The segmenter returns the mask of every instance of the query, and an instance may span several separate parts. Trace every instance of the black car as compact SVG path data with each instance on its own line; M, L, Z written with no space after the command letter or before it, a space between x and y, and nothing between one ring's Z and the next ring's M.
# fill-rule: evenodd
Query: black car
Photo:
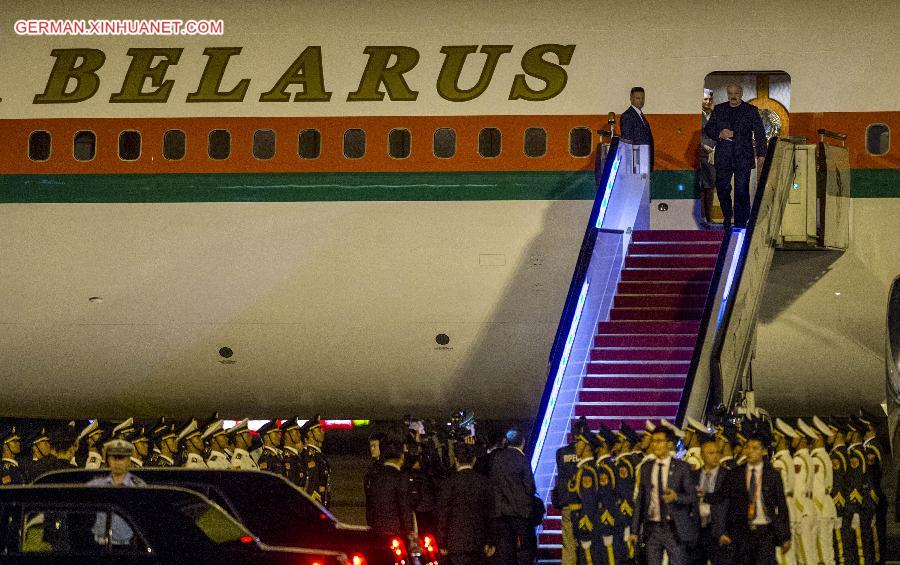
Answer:
M189 489L162 486L128 487L70 485L43 485L0 488L0 561L4 564L88 564L181 565L197 563L295 565L345 565L346 555L337 552L270 547L261 543L222 509L201 495Z
M343 524L324 508L282 476L263 471L162 468L130 469L130 472L152 485L175 485L194 490L220 505L240 522L262 542L273 546L298 547L338 551L346 554L350 565L384 565L438 562L438 552L434 534L422 532L421 540L411 556L407 553L406 541L398 537L376 534L366 527ZM36 479L35 483L83 483L106 473L102 471L66 470L48 473Z

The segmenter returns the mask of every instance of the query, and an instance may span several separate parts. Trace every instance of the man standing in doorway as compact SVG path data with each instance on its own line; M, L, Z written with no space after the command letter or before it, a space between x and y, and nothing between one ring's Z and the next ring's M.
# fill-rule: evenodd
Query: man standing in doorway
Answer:
M708 227L712 227L713 221L713 212L715 185L715 168L713 162L716 141L705 133L704 129L710 118L713 110L713 91L709 89L704 89L701 111L701 141L698 152L698 182L701 193L704 219Z
M749 219L751 209L749 187L750 173L753 168L761 169L766 153L766 139L764 127L757 108L750 104L742 101L743 89L739 84L732 84L727 87L728 101L715 106L711 116L704 128L706 136L717 140L715 161L717 193L724 216L724 226L727 231L731 228L733 218L735 227L745 228ZM732 207L731 186L732 176L734 180L734 202Z
M629 142L634 145L647 145L649 148L650 170L653 171L654 161L654 143L652 133L650 127L642 110L645 102L645 90L641 87L637 86L632 88L630 92L630 98L631 106L620 116L620 122L621 138Z

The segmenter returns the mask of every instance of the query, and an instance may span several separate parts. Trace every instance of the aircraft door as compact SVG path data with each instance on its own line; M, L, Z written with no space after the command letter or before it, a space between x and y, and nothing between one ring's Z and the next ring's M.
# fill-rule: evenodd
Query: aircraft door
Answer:
M819 215L821 226L819 243L822 247L846 250L849 246L850 178L849 152L845 145L847 135L820 129L818 133L820 138L817 154L817 190L819 197Z
M817 195L816 176L816 145L796 145L794 156L794 178L791 184L787 202L782 221L778 244L793 243L816 245L818 241L816 199Z

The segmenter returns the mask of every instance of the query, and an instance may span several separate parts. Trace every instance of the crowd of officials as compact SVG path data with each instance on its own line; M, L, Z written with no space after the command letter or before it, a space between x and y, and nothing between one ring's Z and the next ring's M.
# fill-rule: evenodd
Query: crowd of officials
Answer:
M881 543L885 541L887 504L881 488L882 451L877 442L873 418L865 416L842 419L797 420L794 425L778 418L773 425L754 417L709 428L691 419L683 431L666 422L636 432L624 424L620 430L591 432L583 419L572 428L573 442L557 453L558 481L553 493L553 505L561 510L563 564L662 563L665 553L670 564L778 563L782 565L833 563L860 565L882 563Z
M195 418L186 423L176 423L162 419L151 426L136 425L132 418L118 424L94 420L80 425L76 422L62 423L52 426L36 425L22 431L12 424L0 430L3 454L0 482L4 485L24 484L49 471L76 468L98 469L107 466L105 447L115 440L126 441L131 447L130 466L263 470L281 474L304 490L315 500L326 506L330 500L330 468L321 450L326 436L318 416L302 424L294 417L280 423L276 420L269 421L252 434L245 419L226 429L222 420L215 417L201 425Z
M558 449L557 480L551 494L552 512L561 514L563 565L668 564L875 564L883 562L881 543L885 540L887 505L881 487L881 449L875 437L875 420L863 417L769 422L758 418L731 419L710 428L690 419L684 430L664 421L635 430L624 424L617 430L591 431L583 418L573 425L570 444ZM537 556L536 527L543 522L543 505L535 503L535 487L521 432L511 428L495 443L483 443L468 435L442 440L414 425L410 430L373 434L370 440L371 461L365 480L367 520L378 531L415 538L415 532L435 532L446 563L532 564Z

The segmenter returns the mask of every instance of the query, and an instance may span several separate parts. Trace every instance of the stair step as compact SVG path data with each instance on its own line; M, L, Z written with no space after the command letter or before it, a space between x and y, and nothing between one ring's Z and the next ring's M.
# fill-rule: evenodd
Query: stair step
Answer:
M587 375L666 375L668 374L685 376L688 371L688 363L680 362L648 362L628 363L614 362L592 361L587 366Z
M544 532L542 531L540 535L539 540L541 544L562 544L562 536L561 532L557 533Z
M686 375L656 375L652 376L638 375L626 375L606 376L599 375L595 376L585 376L582 380L582 390L614 388L657 389L676 389L683 390L685 383L685 379Z
M685 269L703 268L708 269L714 269L716 264L717 259L717 255L702 255L698 256L686 255L629 255L625 260L624 264L625 268L632 268Z
M636 334L649 335L672 334L692 334L696 335L699 331L699 321L607 321L609 322L598 322L598 334Z
M636 402L625 404L611 404L607 403L597 404L577 404L575 407L575 417L585 416L587 417L594 416L603 416L628 417L638 414L655 418L670 418L676 414L678 409L678 402L660 403L643 403Z
M634 242L629 245L628 256L639 255L707 255L718 256L721 244L720 242L667 243L652 243Z
M691 361L693 354L693 349L593 349L591 352L591 361L597 361Z
M724 232L720 231L706 230L641 230L632 232L632 241L643 242L680 242L711 241L720 242L724 236Z
M701 320L703 313L703 308L612 308L610 311L610 320L615 321L627 321L650 320L664 321L675 320Z
M608 416L586 416L587 422L592 430L598 429L600 424L602 423L611 429L618 429L623 422L627 424L635 430L643 429L645 424L646 420L650 420L656 425L661 417L642 414L636 414L630 417ZM570 427L578 422L577 418L570 421Z
M621 271L621 281L629 282L634 281L646 281L661 282L674 281L699 282L708 284L712 278L714 269L642 269L626 268Z
M676 403L680 402L683 390L681 389L642 389L635 390L621 389L613 389L609 390L595 390L587 391L583 390L578 393L578 403L601 402L627 402L631 401L648 402L672 402Z
M662 295L707 294L710 286L710 281L696 281L690 280L688 281L620 281L617 288L618 295Z
M682 295L616 295L614 299L614 307L619 308L649 308L653 307L676 308L703 308L706 301L706 294L684 294Z
M693 349L697 339L696 334L681 334L635 335L622 334L624 335L594 335L594 347L603 348L615 347L640 348L666 348L685 347Z

